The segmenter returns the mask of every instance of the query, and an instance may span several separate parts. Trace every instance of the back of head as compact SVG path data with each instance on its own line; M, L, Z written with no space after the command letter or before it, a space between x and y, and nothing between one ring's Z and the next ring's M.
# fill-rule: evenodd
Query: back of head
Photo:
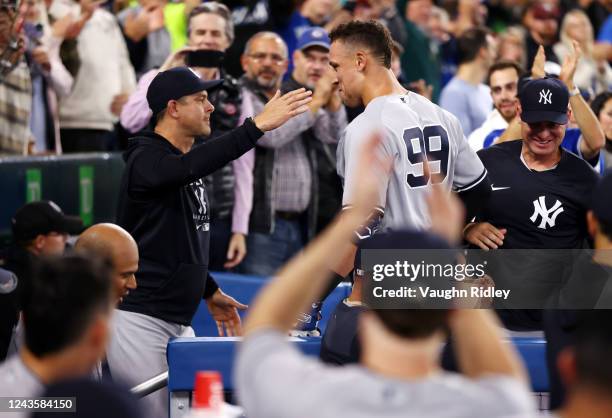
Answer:
M354 20L336 27L330 34L331 43L339 41L358 48L361 47L368 50L371 55L376 58L379 64L388 69L391 67L391 63L393 47L393 40L389 31L385 26L375 20L361 21Z
M422 339L427 338L439 331L446 331L448 323L449 311L442 309L431 310L423 309L374 309L372 311L390 332L399 337L409 339Z
M37 357L58 353L76 342L82 337L98 315L108 315L111 309L112 299L111 293L112 285L110 264L94 258L88 259L81 255L74 254L60 257L42 259L35 268L30 279L24 283L22 299L23 315L25 326L25 343L29 351Z
M457 46L458 64L468 63L474 61L478 55L479 51L484 47L487 47L487 37L489 33L486 28L472 28L467 30L457 38Z
M599 181L593 190L591 200L590 208L598 224L599 233L608 241L612 244L612 173L608 171ZM596 236L596 244L595 248L604 249L602 246L608 247L610 244L605 244ZM588 217L588 222L591 223L590 218L590 213Z
M132 236L124 229L117 225L109 223L101 223L92 226L85 230L79 237L75 244L75 250L89 252L95 254L96 256L106 258L113 262L117 251L123 250L126 245L137 246Z
M439 331L445 331L447 327L449 311L448 309L426 309L427 305L416 301L411 305L418 309L373 309L371 310L390 332L399 337L410 339L420 339L429 337ZM445 259L452 253L450 246L445 240L438 236L429 232L405 230L376 234L371 237L360 242L359 246L360 250L375 250L389 252L395 252L402 251L408 259L413 255L419 257L423 255L423 249L431 253L437 260L440 256ZM369 269L365 262L366 255L358 250L356 265L363 269ZM419 310L417 306L425 306ZM404 251L415 250L408 253ZM368 262L372 261L371 257Z
M595 310L581 314L581 321L576 334L574 349L575 355L576 381L579 386L593 388L600 392L606 393L606 398L612 398L612 362L610 362L610 354L612 351L612 311L608 310Z

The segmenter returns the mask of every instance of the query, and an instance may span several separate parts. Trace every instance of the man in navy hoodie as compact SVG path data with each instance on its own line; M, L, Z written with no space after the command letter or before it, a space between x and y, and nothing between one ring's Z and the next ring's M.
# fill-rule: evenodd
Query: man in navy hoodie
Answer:
M132 384L137 384L167 370L166 347L169 338L194 335L190 325L201 299L205 300L221 335L241 335L240 320L237 310L247 307L221 291L208 272L209 237L209 208L207 195L202 178L253 148L264 132L277 128L292 117L308 110L311 92L301 89L273 97L260 114L245 121L243 125L223 135L193 147L195 137L210 135L210 116L214 109L208 100L207 91L219 85L222 80L203 81L189 68L180 67L158 73L149 88L146 96L155 121L155 131L131 139L125 155L126 165L123 175L116 222L136 239L141 257L137 275L138 287L123 300L115 317L113 339L108 352L108 362L111 375ZM150 417L166 417L168 409L167 391L160 390L144 398Z

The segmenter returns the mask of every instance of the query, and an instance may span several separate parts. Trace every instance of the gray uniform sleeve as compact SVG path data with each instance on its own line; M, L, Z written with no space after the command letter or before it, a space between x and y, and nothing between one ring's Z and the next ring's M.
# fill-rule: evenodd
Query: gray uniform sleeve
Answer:
M457 138L456 144L457 148L456 162L455 167L453 181L453 189L458 192L466 191L480 183L486 176L486 170L480 159L474 150L470 146L461 129L458 123L455 120L452 126L454 137Z
M374 124L360 123L349 126L346 130L342 145L337 152L342 152L342 156L338 155L338 164L339 174L343 179L344 193L343 191L342 205L349 208L352 203L352 195L358 186L355 180L355 174L361 169L358 165L359 154L362 146L377 128ZM378 127L383 137L381 151L384 156L394 156L393 147L393 135L389 130ZM379 192L378 206L383 212L386 205L386 198L389 179L388 174L380 173L379 179L380 183L378 188Z

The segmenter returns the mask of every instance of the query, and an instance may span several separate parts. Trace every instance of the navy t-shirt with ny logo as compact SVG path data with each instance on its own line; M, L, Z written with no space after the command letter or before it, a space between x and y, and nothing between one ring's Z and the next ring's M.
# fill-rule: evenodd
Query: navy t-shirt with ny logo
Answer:
M561 159L557 166L545 171L535 171L528 168L521 157L522 141L518 140L499 144L479 151L478 154L488 172L492 187L492 192L487 204L476 220L489 222L496 227L507 229L503 249L562 249L581 248L588 235L586 227L586 215L590 202L593 188L599 176L585 161L561 148Z

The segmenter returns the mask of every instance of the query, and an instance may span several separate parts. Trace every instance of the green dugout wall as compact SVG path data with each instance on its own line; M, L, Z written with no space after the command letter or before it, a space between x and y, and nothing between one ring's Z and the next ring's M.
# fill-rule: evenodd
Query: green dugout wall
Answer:
M0 157L0 242L4 247L10 239L11 232L10 219L18 208L28 202L36 200L51 200L57 203L67 214L80 216L86 226L105 221L114 221L118 198L118 190L124 164L120 153L90 153L86 154L73 154L62 156L12 157Z

